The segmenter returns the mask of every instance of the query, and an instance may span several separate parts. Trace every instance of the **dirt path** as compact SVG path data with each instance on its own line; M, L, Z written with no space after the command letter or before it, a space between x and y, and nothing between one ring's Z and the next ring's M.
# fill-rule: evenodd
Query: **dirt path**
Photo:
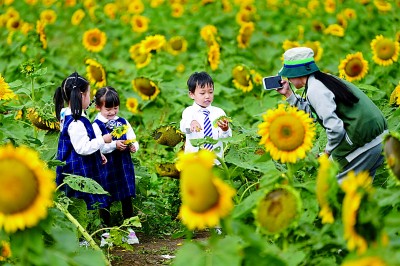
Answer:
M167 238L165 239L153 237L149 237L142 235L137 234L140 242L141 243L133 245L134 250L132 251L119 248L118 247L111 250L112 260L112 266L145 265L167 265L171 263L176 250L184 243L185 239L177 239ZM195 239L200 241L208 238L209 234L208 232L204 232L200 234L196 234Z

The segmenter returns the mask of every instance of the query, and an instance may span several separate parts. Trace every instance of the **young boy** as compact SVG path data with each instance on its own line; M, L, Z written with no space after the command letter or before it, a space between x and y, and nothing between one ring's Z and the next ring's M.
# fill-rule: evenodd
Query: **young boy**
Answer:
M218 120L217 124L218 128L213 126L215 120L222 116L226 116L225 112L220 108L211 105L214 98L214 83L210 75L205 72L194 72L189 78L187 82L189 93L189 97L194 100L193 105L186 108L182 114L182 119L180 122L180 130L186 134L185 152L197 152L200 147L194 147L189 140L194 139L203 138L207 136L215 139L226 138L232 136L232 132L227 119ZM205 144L203 148L215 151L218 157L223 158L223 143L220 141L213 145Z

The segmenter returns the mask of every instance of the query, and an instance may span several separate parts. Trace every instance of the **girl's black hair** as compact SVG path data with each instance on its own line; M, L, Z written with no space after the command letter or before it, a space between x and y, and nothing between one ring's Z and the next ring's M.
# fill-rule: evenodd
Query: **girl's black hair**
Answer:
M100 107L104 105L106 108L110 108L115 107L120 105L120 101L119 96L117 92L113 87L107 86L100 89L96 92L95 99L96 106Z
M314 77L321 82L334 94L336 101L342 103L347 106L352 106L360 100L353 94L345 83L339 79L329 74L321 72L322 71L318 71L313 73Z
M59 121L60 119L60 112L63 107L65 103L69 103L74 120L80 119L82 112L82 94L87 92L89 88L89 82L81 76L76 72L73 72L70 76L63 80L61 86L56 89L53 99L55 106L56 116Z
M197 85L203 88L207 85L212 86L213 88L214 84L213 80L209 74L203 71L204 72L196 72L191 75L188 80L187 83L188 88L190 92L194 93Z

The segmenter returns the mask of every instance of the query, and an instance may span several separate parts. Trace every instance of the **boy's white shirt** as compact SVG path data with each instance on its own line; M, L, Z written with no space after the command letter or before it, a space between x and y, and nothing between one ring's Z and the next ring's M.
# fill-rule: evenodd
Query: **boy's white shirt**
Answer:
M71 143L74 149L78 154L83 155L89 155L94 153L103 147L105 143L101 135L99 138L96 134L96 138L90 140L88 136L87 130L84 124L79 120L75 121L72 121L68 127L68 133L70 137ZM71 109L68 107L62 109L60 113L60 131L62 131L64 125L65 115L72 115ZM82 112L82 116L86 117L85 112Z
M182 113L182 119L180 122L180 129L186 136L185 148L185 152L197 152L199 149L199 147L194 147L189 140L194 139L204 138L204 129L202 128L200 132L190 132L190 125L193 120L198 121L200 125L204 125L204 120L205 116L202 111L204 108L193 102L193 105L186 108ZM221 116L226 116L225 112L221 108L210 105L206 109L210 112L209 117L211 124L215 120ZM232 132L230 126L227 131L223 131L221 128L217 127L215 128L212 124L212 129L213 139L227 138L232 136ZM218 157L223 158L223 143L220 141L213 145L213 149L220 147L220 150L216 153Z
M113 139L111 143L105 143L105 144L101 149L102 154L106 154L110 153L116 149L116 141L114 140ZM126 132L127 139L136 139L136 136L133 129L128 121L125 119L128 129L127 134ZM102 133L97 123L93 123L94 133L95 131L96 136L102 136ZM101 122L106 123L110 120L101 115L101 113L98 113L95 118L96 119L100 120ZM137 152L139 149L139 145L137 141L136 140L133 144ZM118 116L115 116L115 120L119 118Z

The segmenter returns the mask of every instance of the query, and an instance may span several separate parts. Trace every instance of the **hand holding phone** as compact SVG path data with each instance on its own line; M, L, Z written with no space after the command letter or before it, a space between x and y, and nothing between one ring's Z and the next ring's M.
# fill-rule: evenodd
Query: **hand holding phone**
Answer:
M275 90L283 88L281 83L282 79L281 76L271 76L269 77L264 77L263 80L263 85L265 90L271 90L275 89Z

